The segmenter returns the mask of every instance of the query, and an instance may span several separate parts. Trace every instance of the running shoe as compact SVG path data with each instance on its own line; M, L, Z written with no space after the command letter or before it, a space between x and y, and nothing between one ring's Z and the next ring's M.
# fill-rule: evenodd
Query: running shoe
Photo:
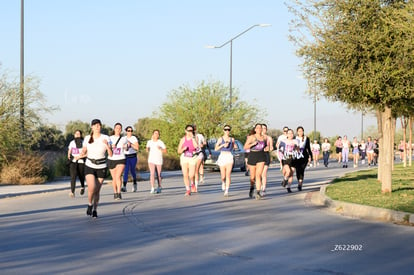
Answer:
M250 187L249 196L251 198L253 198L254 188L253 186Z
M92 213L92 217L94 218L98 218L97 212L95 209Z
M197 192L196 188L194 183L192 184L191 185L191 192L195 193L196 192Z
M222 191L226 190L225 189L225 183L222 183Z
M224 197L228 197L229 195L228 191L225 191L224 193Z
M191 195L191 191L189 190L187 190L185 194L185 196L190 196Z
M88 205L87 208L86 214L89 216L93 215L92 214L92 205Z
M160 187L158 187L156 191L157 194L161 193L162 188Z
M152 187L150 191L150 194L155 194L156 192L154 188Z
M258 200L262 199L263 196L262 195L260 191L257 191L255 196L256 200Z
M302 191L302 184L298 184L298 191Z
M137 192L137 183L134 183L132 188L131 191L132 192Z
M200 175L200 179L199 183L202 184L204 184L204 175Z
M283 186L281 187L286 187L286 186L288 183L289 182L285 179L283 179L281 185Z
M291 188L287 188L287 192L290 193L292 193Z
M121 200L122 198L121 193L118 193L118 200Z
M82 187L80 191L80 195L84 195L85 191L85 188Z
M114 198L115 200L118 199L118 193L114 193Z
M127 192L126 186L124 186L121 188L121 192Z

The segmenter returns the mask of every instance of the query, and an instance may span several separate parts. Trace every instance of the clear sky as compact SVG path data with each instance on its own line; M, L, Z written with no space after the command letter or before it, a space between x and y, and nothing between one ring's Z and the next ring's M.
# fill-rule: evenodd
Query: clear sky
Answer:
M295 54L295 48L288 38L290 15L282 0L213 0L205 1L183 0L170 1L118 0L25 0L25 74L36 76L41 80L40 88L50 105L60 106L60 110L45 118L48 123L52 123L63 129L68 121L78 119L88 122L94 118L99 118L106 124L110 126L119 121L125 126L135 124L139 118L150 116L164 102L168 101L167 93L183 85L197 86L203 80L221 81L229 86L230 72L230 45L217 49L207 49L207 45L221 45L254 24L267 23L271 27L255 27L233 41L233 88L239 89L242 100L255 103L267 114L266 121L269 127L279 129L286 125L292 128L302 125L307 133L314 129L314 101L306 95L307 86L299 67L301 61ZM0 57L1 69L9 71L18 78L20 59L20 1L2 0L0 4ZM344 135L361 136L361 114L348 111L344 106L321 99L316 104L316 128L325 136ZM369 116L364 119L364 126L375 125L375 119Z

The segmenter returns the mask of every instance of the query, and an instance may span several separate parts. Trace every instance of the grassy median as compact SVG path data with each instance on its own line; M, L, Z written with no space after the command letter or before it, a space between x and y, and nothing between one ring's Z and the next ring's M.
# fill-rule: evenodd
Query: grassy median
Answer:
M377 179L377 169L364 170L347 174L341 178L335 179L331 185L326 188L326 195L335 200L360 204L384 208L412 213L414 213L414 166L410 167L404 167L401 165L396 165L392 174L392 192L388 194L381 194L381 185Z

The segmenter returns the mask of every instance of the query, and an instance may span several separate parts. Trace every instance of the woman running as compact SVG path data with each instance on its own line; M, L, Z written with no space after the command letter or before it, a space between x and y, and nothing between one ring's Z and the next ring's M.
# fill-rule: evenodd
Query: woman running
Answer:
M268 150L267 142L265 138L262 134L262 125L258 123L254 126L255 134L249 136L245 142L244 149L250 149L248 157L248 162L250 173L250 188L249 197L251 198L253 197L254 187L256 184L256 196L255 196L257 200L261 199L263 196L261 192L262 181L262 177L265 161L266 161L265 150L269 151Z
M329 138L324 138L324 142L322 144L322 148L324 164L325 167L328 167L331 145L328 139Z
M121 191L122 182L121 178L123 171L124 173L125 165L126 161L124 151L127 145L127 141L126 137L121 137L122 127L121 123L115 123L113 133L110 137L109 143L112 149L113 155L108 158L108 166L112 178L112 182L114 194L114 200L122 200Z
M300 127L297 127L297 134L296 139L298 142L300 152L294 162L294 164L296 171L296 175L298 182L298 190L302 192L302 187L303 183L305 170L308 164L312 162L312 154L310 146L310 141L308 137L304 135L304 129L302 126L298 126Z
M181 138L177 150L178 154L181 154L180 163L183 175L183 178L186 190L185 196L190 196L192 192L197 192L194 182L195 180L195 172L197 160L197 155L195 154L198 145L196 140L193 134L193 126L189 123L185 128L185 136ZM191 184L191 190L190 187L190 182Z
M231 174L233 166L234 161L232 152L237 146L235 142L234 138L230 137L231 126L225 125L223 129L224 132L222 137L220 137L216 143L215 147L215 151L220 151L220 154L218 158L217 163L219 165L220 169L222 185L222 191L224 191L224 197L228 197L229 188L231 183Z
M139 149L139 143L137 137L133 135L133 130L132 126L127 126L125 129L126 133L127 133L126 137L127 141L127 148L126 148L124 153L126 158L126 163L124 172L123 177L123 186L121 189L122 192L126 192L127 190L128 175L131 173L133 180L133 186L131 191L134 192L138 191L137 190L137 183L136 166L138 161L137 154L137 153Z
M82 151L82 155L87 157L85 165L85 175L88 188L88 205L86 214L94 218L98 218L97 209L100 197L100 191L107 172L106 154L112 157L112 150L109 144L109 138L107 135L101 134L102 122L98 119L94 119L91 123L92 130L91 134L85 137Z
M148 141L146 146L146 150L149 154L148 155L148 164L150 172L150 179L151 189L150 193L152 194L161 193L162 188L161 181L162 180L161 173L163 161L163 153L167 152L164 142L159 139L160 133L158 129L154 130L152 135L152 139ZM157 190L155 190L155 172L157 172L158 185Z
M358 167L359 155L359 149L360 145L355 136L351 145L352 145L353 161L354 165L353 166L354 168Z
M287 139L283 140L279 146L279 156L282 161L282 165L283 165L282 169L283 179L281 184L283 187L287 187L287 192L291 194L291 186L293 179L293 174L295 170L294 165L294 160L298 157L298 153L300 153L299 148L299 141L293 138L294 134L292 129L288 129L287 135Z
M70 170L71 184L71 191L69 194L70 197L75 197L76 178L80 178L79 179L81 186L80 195L84 195L85 187L84 181L85 183L84 164L84 158L80 158L82 150L83 144L83 139L81 130L76 130L74 134L74 140L71 141L68 147L68 159L70 162L69 166Z

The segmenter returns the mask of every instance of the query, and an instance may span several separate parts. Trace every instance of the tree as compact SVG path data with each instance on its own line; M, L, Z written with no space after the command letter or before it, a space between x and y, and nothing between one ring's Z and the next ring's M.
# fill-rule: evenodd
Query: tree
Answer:
M203 134L207 138L217 137L222 135L222 127L226 124L232 125L232 135L236 138L244 138L250 129L258 122L263 122L264 111L260 111L257 107L239 99L237 90L233 90L233 99L232 108L230 109L228 104L229 100L229 89L220 82L214 82L206 83L203 81L196 87L182 86L170 92L168 96L168 102L163 103L159 112L155 114L158 121L163 123L158 127L163 135L169 137L163 141L171 148L176 148L180 139L184 134L184 129L187 124L196 124L198 132Z
M414 45L414 30L412 26L414 15L414 5L412 1L396 0L361 0L357 1L349 0L325 0L321 1L311 0L295 0L289 8L295 15L291 38L298 47L297 54L304 59L302 66L309 85L322 96L329 100L343 102L351 108L358 110L368 107L376 110L380 137L380 154L379 179L382 184L382 193L391 192L392 181L391 177L393 157L392 109L405 104L414 104L414 57L413 53Z
M42 125L41 114L52 112L58 108L46 105L46 101L43 94L39 91L39 80L33 77L25 77L25 84L24 94L25 102L25 115L24 117L25 133L22 137L20 130L20 104L19 81L10 77L5 71L0 74L0 152L0 167L3 163L7 163L17 156L18 149L29 150L37 141L30 136L36 129Z

